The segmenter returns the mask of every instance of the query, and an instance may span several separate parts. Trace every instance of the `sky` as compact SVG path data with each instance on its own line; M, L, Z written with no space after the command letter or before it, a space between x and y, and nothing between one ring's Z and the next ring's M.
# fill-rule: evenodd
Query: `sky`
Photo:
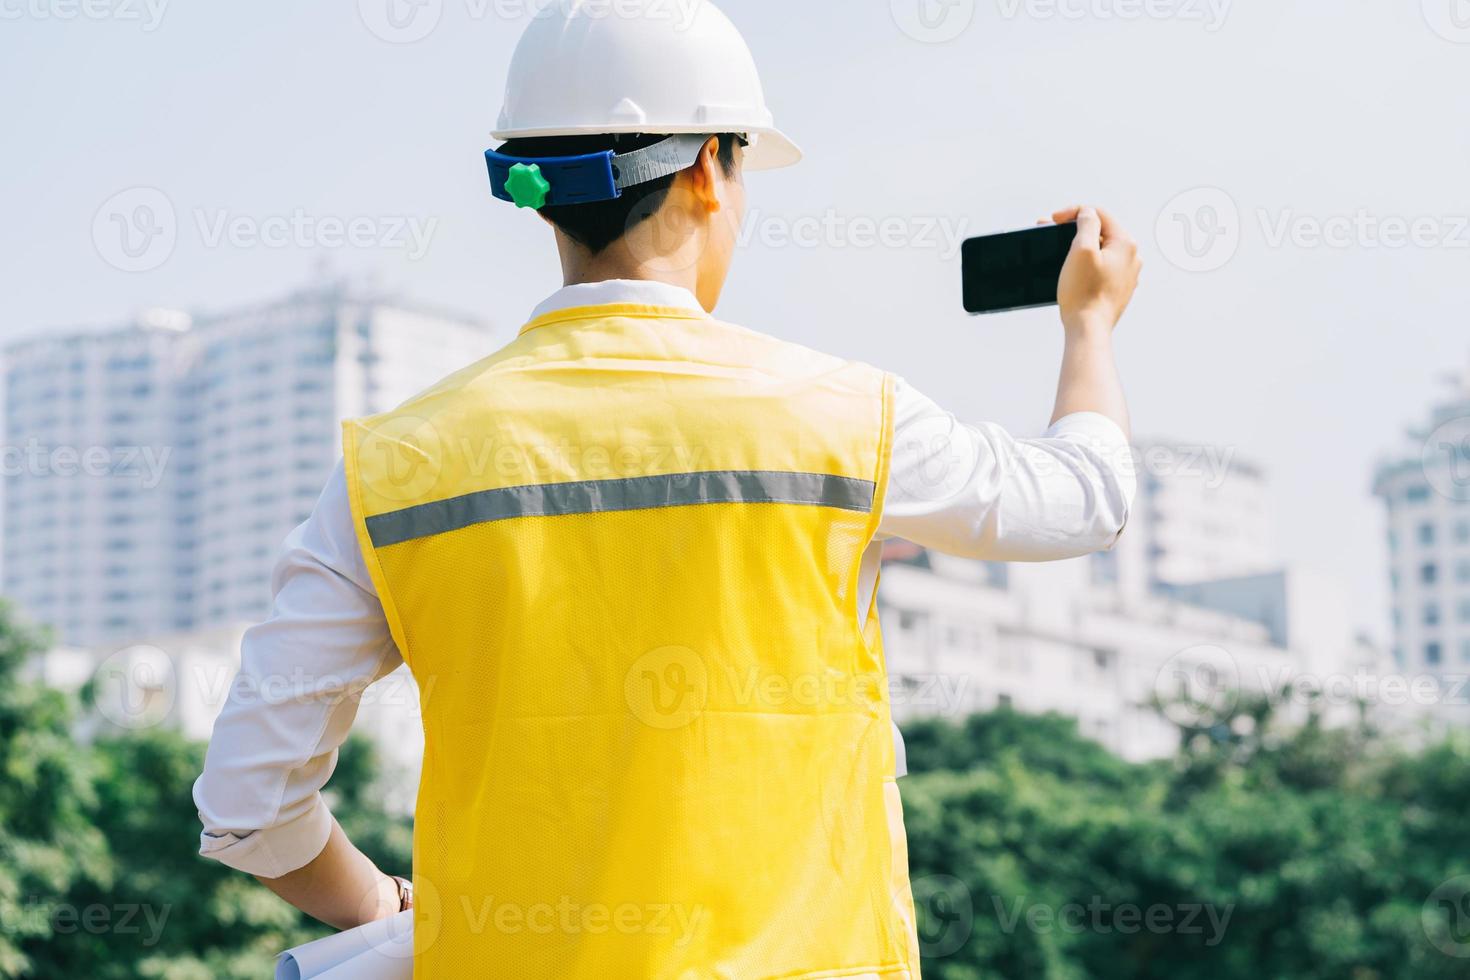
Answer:
M1387 638L1387 571L1382 512L1370 492L1375 461L1400 448L1450 373L1470 367L1470 125L1470 0L853 0L801 3L722 0L754 50L778 124L807 151L800 167L747 177L751 214L721 317L891 370L959 416L1035 435L1048 423L1063 336L1052 310L970 319L960 308L959 239L1020 226L1079 201L1106 206L1140 241L1147 268L1117 341L1138 436L1220 446L1268 471L1282 560L1331 573L1349 590L1362 627ZM0 0L0 126L6 151L0 194L0 340L112 325L152 306L210 310L264 301L330 273L371 280L418 301L471 314L509 333L561 282L550 233L533 217L492 200L483 167L513 47L536 0L341 0L228 4L183 0Z

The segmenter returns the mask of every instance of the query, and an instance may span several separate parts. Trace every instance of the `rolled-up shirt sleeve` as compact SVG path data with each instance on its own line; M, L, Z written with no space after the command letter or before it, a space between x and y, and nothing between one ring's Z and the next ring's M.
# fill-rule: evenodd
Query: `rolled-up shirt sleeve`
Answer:
M363 690L402 663L361 555L349 509L343 472L340 464L310 517L287 537L272 576L273 610L268 620L246 631L242 642L241 665L224 708L215 724L202 773L194 785L194 798L203 826L200 853L239 870L272 879L303 867L323 851L333 824L321 792L336 765L338 750L350 731Z
M999 561L1043 561L1077 557L1111 548L1125 527L1136 490L1134 462L1126 435L1117 423L1098 413L1078 413L1061 418L1037 439L1017 439L995 424L965 424L901 381L896 384L894 448L880 536L903 539L956 556Z

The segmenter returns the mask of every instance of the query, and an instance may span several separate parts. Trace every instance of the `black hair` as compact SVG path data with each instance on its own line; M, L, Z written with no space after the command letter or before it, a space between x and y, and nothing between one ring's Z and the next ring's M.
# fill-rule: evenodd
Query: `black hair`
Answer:
M546 206L539 210L559 229L596 255L622 238L628 231L657 212L664 202L678 175L671 175L626 188L620 197L612 200L578 205ZM620 134L513 139L498 148L498 152L519 158L569 156L612 150L621 154L644 148L668 138L661 134ZM740 138L733 134L719 134L718 160L726 176L734 178L736 172L735 148Z

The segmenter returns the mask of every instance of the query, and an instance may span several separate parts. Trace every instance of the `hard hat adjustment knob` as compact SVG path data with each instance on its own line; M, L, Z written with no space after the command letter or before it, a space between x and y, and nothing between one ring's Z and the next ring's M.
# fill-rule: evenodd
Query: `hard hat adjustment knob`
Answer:
M551 185L543 175L538 164L517 164L511 167L505 182L505 188L518 208L526 208L541 209L545 204Z

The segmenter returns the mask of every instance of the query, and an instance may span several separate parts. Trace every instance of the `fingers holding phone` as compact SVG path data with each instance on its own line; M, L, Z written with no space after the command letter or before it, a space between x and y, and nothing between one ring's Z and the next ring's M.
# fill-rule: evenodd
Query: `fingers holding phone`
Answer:
M1109 213L1098 208L1084 206L1057 212L1053 217L1056 222L1076 221L1077 232L1062 271L1058 286L1058 301L1064 326L1069 330L1113 330L1129 304L1136 288L1142 266L1137 244Z

